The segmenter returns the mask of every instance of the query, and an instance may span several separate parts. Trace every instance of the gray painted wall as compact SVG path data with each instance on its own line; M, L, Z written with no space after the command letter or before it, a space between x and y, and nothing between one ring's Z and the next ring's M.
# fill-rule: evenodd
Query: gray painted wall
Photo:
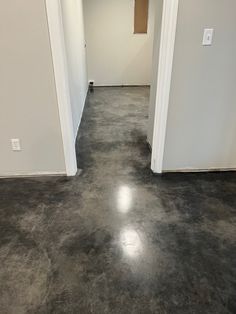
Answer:
M0 161L0 176L8 175L40 173L49 172L51 173L60 172L65 173L65 165L60 124L54 78L51 52L45 6L44 0L9 0L1 2L0 17L0 49L1 53L0 64L0 141L1 148ZM22 146L22 152L12 152L10 142L10 138L20 138Z
M83 7L83 0L61 0L62 10L62 14L65 38L69 79L71 104L73 117L74 138L76 138L77 133L80 123L86 98L87 95L88 85L85 42L84 28Z
M236 168L236 76L236 42L235 38L236 22L236 0L180 0L172 79L164 159L164 170L193 169L228 168ZM214 28L215 30L212 47L202 47L203 28Z
M148 131L147 138L148 142L151 146L152 148L153 136L154 124L154 120L156 101L157 84L158 70L159 56L160 42L161 36L162 18L163 4L163 0L157 0L156 7L155 23L154 38L153 56L152 75L152 80L150 94L149 116L148 127Z
M134 0L84 0L85 24L85 30L87 46L88 73L89 80L94 80L96 86L109 85L149 85L151 80L154 20L154 16L156 0L149 0L149 21L147 34L134 34Z

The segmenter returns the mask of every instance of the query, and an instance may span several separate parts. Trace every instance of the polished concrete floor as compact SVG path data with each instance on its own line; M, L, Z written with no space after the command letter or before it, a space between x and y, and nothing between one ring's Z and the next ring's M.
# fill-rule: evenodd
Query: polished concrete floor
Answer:
M213 314L236 313L236 173L186 174L174 174L155 176L150 172L150 155L146 142L146 132L149 89L145 88L98 88L89 95L77 145L79 167L82 171L74 178L9 179L0 181L0 314L36 313L79 314L95 313L100 314L144 314L148 313L173 314Z

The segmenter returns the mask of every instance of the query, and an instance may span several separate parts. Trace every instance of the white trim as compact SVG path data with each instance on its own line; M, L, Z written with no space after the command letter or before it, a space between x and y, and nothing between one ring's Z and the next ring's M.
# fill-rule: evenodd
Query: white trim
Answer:
M66 53L64 37L64 33L62 19L61 3L60 0L45 0L48 20L49 33L50 37L52 54L54 69L57 94L60 119L65 161L66 171L67 176L74 176L77 172L77 167L76 152L74 142L74 135L73 128L72 113L69 90L68 74L67 69Z
M78 123L76 130L76 132L74 134L74 142L76 146L76 142L78 135L79 130L81 123L82 119L83 111L82 112L80 115ZM83 108L84 110L84 107Z
M163 173L188 173L211 172L229 172L236 171L236 167L220 167L216 168L212 167L213 168L205 168L207 169L201 168L181 168L174 170L164 170Z
M46 171L41 171L37 172L19 172L12 174L14 173L5 173L0 175L0 178L7 178L24 177L31 177L48 176L66 176L67 174L65 172L61 171L56 171L52 172Z
M99 87L149 87L152 85L150 84L130 84L132 85L128 84L121 84L123 85L119 84L97 84L92 86L95 88L97 87L101 88Z
M154 173L162 173L163 169L163 165L164 151L166 132L168 112L170 90L174 52L176 31L177 24L178 8L179 0L164 0L163 6L162 21L162 25L160 47L159 60L158 71L157 88L156 101L154 123L151 167Z
M83 106L80 114L78 125L76 130L76 134L74 134L74 141L76 145L76 141L78 136L79 129L81 124L84 111L86 102L87 100L89 89L89 85L87 88L86 96L83 102Z

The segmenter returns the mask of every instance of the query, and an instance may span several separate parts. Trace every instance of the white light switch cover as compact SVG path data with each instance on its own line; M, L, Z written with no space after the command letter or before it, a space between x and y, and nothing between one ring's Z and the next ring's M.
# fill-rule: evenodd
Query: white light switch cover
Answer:
M203 46L208 46L212 45L214 30L215 29L204 29L203 42L202 41Z
M18 139L11 139L11 144L13 152L14 151L21 151L21 147L20 140Z

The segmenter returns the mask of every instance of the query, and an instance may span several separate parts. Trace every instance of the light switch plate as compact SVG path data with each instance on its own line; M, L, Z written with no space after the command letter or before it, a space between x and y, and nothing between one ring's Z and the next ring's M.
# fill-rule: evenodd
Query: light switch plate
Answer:
M21 151L21 148L20 139L11 139L11 144L13 152L14 151Z
M214 30L215 29L204 29L203 42L202 41L203 46L208 46L212 45Z

